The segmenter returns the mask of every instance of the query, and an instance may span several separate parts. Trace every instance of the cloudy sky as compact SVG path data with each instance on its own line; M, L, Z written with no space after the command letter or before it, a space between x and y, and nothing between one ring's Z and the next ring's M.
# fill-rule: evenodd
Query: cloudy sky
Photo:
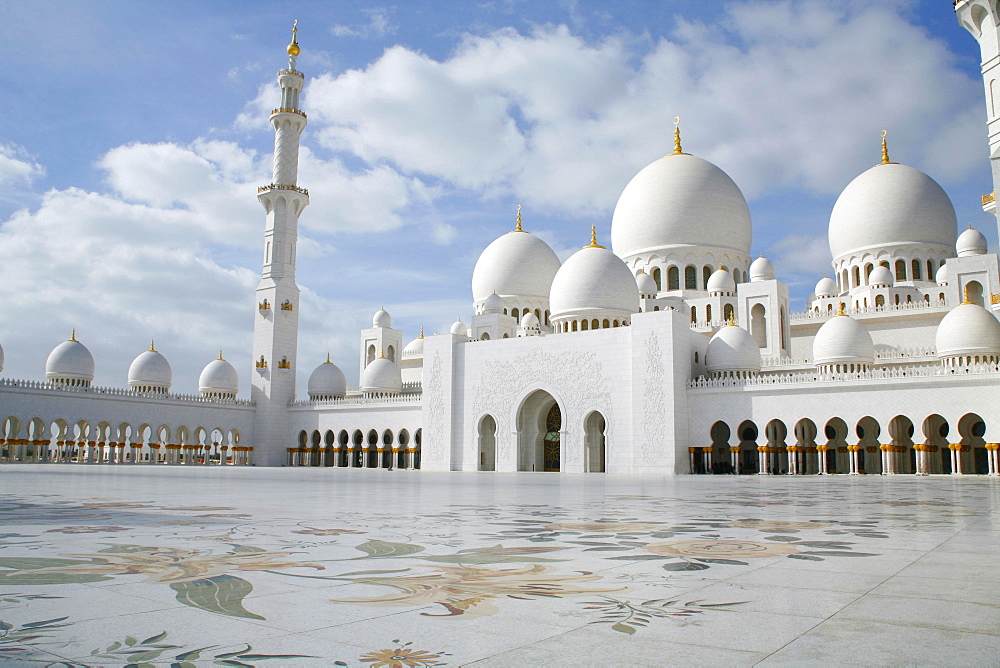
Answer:
M6 377L42 379L46 355L74 329L96 357L98 385L123 386L130 361L154 339L174 369L174 392L196 393L199 370L221 349L240 371L243 396L249 393L251 331L264 216L254 189L269 181L273 135L266 117L278 100L274 72L285 65L292 18L299 20L300 68L308 77L302 105L308 116L298 184L310 189L312 203L301 218L299 388L328 351L355 383L358 332L383 304L409 341L421 327L438 332L471 312L471 272L480 251L512 227L517 203L523 204L524 227L546 239L562 258L588 242L591 224L607 240L617 196L637 170L672 149L672 117L681 115L685 149L715 163L731 175L748 198L754 222L752 253L770 256L799 308L830 262L825 230L835 198L851 179L879 161L879 132L888 129L891 158L924 170L943 185L955 204L961 226L971 222L996 246L997 220L981 211L979 195L991 191L978 45L957 23L948 0L739 0L577 1L499 0L376 4L351 0L174 2L34 0L4 3L0 42L0 275L4 287L0 326Z

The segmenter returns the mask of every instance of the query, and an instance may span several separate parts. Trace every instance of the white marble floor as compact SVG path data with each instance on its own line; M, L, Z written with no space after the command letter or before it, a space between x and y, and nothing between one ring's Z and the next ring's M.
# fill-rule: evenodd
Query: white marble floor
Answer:
M545 474L433 473L411 471L17 464L0 466L0 665L105 666L280 666L608 666L824 664L901 665L996 665L1000 659L1000 480L981 477L765 477L685 476L669 478Z

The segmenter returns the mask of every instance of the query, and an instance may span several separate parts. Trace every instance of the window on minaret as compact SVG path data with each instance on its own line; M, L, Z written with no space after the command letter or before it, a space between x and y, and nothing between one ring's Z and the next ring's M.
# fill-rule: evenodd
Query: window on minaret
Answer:
M712 319L712 308L710 304L709 304L707 305L706 306L706 322L711 323Z
M692 324L697 322L697 308L693 305L690 310L690 315Z
M393 345L389 345L386 350L387 357L390 361L395 362L395 350Z

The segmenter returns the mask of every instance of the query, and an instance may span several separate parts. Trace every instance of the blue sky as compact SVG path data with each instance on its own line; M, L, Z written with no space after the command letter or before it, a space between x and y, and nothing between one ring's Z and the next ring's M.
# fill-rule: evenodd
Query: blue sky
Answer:
M637 170L671 149L672 117L681 115L686 150L716 163L732 176L748 198L754 222L753 253L770 256L799 308L830 262L825 229L835 198L851 179L879 160L879 131L887 129L892 159L923 169L942 184L955 204L961 226L971 222L996 245L996 221L979 208L979 194L991 190L978 47L944 0L824 2L820 0L607 2L410 2L393 5L359 2L5 2L0 37L0 273L7 288L0 330L7 377L42 378L45 356L74 328L96 357L98 385L123 385L130 361L154 339L175 370L174 392L196 392L198 373L221 346L240 372L244 393L249 383L249 347L263 223L254 188L268 182L273 138L266 113L278 103L273 74L284 65L292 18L298 20L307 87L302 104L309 115L299 179L313 199L302 218L298 280L304 291L300 314L299 385L328 352L356 382L357 336L384 304L408 341L421 327L438 332L471 311L470 274L480 250L512 226L516 204L523 203L525 228L544 237L563 259L588 241L590 225L606 240L617 195Z

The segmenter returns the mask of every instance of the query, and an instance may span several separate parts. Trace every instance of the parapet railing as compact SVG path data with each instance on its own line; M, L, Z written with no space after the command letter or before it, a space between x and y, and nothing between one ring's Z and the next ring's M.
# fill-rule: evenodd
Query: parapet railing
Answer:
M948 304L939 300L934 300L929 303L921 300L895 305L861 307L855 308L848 304L848 298L844 297L845 310L848 315L859 315L889 313L893 312L940 309L948 308ZM837 316L836 311L810 310L791 314L789 319L793 321L812 320L824 320Z
M701 389L731 387L753 387L824 382L881 380L899 378L937 377L941 378L971 375L1000 374L1000 364L979 364L953 368L946 368L938 366L899 366L882 368L858 372L822 373L815 371L805 371L774 373L755 375L744 378L708 378L702 377L689 381L687 385L688 389Z
M71 386L44 381L2 378L0 382L0 388L14 388L107 396L135 397L186 402L232 405L254 406L254 402L247 400L223 398L211 396L164 393L148 391L141 391L124 388L118 388L94 386Z
M422 394L410 393L412 394L371 394L363 396L349 396L340 398L299 400L288 403L290 407L329 406L345 406L385 404L413 404L422 402Z

